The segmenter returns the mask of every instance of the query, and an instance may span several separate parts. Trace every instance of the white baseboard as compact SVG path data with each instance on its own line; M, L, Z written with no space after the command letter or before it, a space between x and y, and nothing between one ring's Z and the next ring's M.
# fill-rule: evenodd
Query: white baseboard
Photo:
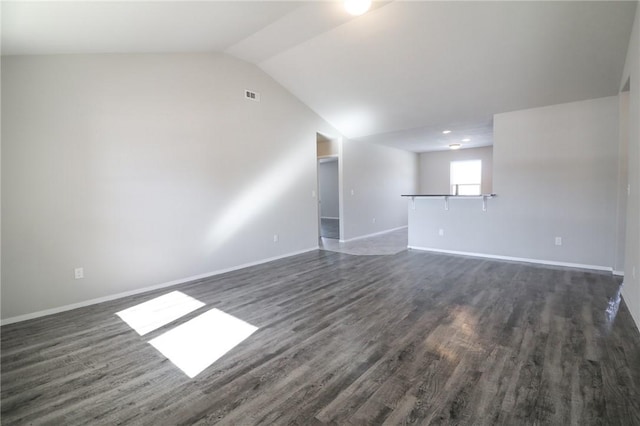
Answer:
M613 275L624 277L624 271L613 270Z
M333 217L325 216L321 216L321 219L328 219L339 220L339 217Z
M604 266L581 264L576 263L562 262L546 260L505 256L482 253L466 252L423 247L415 246L409 246L406 248L415 250L435 252L449 254L461 255L468 256L501 260L515 261L538 264L576 268L602 271L613 272L613 268Z
M356 237L346 240L339 240L339 242L344 243L359 240L376 236L388 233L402 229L407 228L409 227L407 226L400 226L402 227L398 227L378 232L361 236Z
M71 304L4 319L0 323L0 325L5 325L37 318L88 306L150 291L160 289L177 285L241 269L305 253L319 249L319 245L311 248L306 249L239 265L223 269L174 280L164 283L120 293Z

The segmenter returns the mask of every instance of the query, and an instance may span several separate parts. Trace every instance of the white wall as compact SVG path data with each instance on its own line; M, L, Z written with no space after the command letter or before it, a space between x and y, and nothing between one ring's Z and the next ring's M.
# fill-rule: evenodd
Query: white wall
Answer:
M626 237L627 194L628 174L629 118L629 92L624 92L619 95L619 127L618 158L617 210L616 241L615 263L614 268L617 274L624 273Z
M416 200L416 210L409 209L410 246L605 267L614 267L616 229L618 126L618 97L610 97L499 114L494 116L493 188L498 197L488 201L488 211L482 212L480 200L451 200L449 210L445 212L442 200ZM562 246L555 246L555 236L562 236ZM444 236L438 236L438 229L444 229Z
M319 176L319 191L321 204L320 213L323 218L339 218L339 179L338 160L335 161L325 162L319 163L319 168L318 172Z
M2 58L2 319L125 292L317 247L317 204L311 193L317 186L316 133L336 134L325 122L256 67L222 54L182 54L174 55L82 55ZM245 88L261 92L261 103L242 99ZM84 267L85 279L74 280L74 267ZM277 232L279 243L272 242Z
M455 150L427 152L419 154L419 192L422 194L450 194L450 163L453 161L478 160L482 161L482 178L481 192L485 194L492 192L493 146Z
M342 152L340 158L342 160L343 196L342 204L344 229L343 238L347 240L407 225L406 201L400 195L417 191L418 154L385 146L345 139L342 144Z
M628 182L631 186L627 200L627 207L625 261L625 272L623 294L626 303L636 323L640 328L640 92L639 88L640 82L640 5L636 9L636 14L621 84L624 85L629 78L631 79L629 98L628 143Z

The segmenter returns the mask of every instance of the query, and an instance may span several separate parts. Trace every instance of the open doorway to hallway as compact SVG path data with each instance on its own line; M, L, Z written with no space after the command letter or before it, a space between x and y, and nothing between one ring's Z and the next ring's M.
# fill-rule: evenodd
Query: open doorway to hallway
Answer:
M339 231L340 227L339 210L339 180L338 157L334 158L319 158L318 171L319 199L320 231L320 237L339 239L340 235Z
M318 133L317 135L318 183L318 210L319 224L318 222L319 236L323 238L340 239L340 169L339 146L339 140L335 140Z

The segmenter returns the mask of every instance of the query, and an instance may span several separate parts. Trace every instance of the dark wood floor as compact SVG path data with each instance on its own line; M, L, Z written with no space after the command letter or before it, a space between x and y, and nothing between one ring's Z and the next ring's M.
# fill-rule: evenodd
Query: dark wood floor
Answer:
M318 251L176 287L208 305L142 338L113 313L168 292L172 289L136 296L31 321L2 327L1 424L110 424L144 425L239 424L355 424L592 425L599 424L640 425L640 337L623 302L617 307L618 285L610 274L406 251L393 256L360 256ZM213 307L217 308L259 327L257 332L192 380L146 342Z

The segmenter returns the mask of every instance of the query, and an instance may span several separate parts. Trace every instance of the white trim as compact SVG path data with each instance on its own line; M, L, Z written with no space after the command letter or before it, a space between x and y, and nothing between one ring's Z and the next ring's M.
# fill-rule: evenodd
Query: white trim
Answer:
M321 219L332 219L339 220L339 217L335 217L321 216Z
M636 313L633 309L629 309L630 314L633 321L636 325L636 327L640 329L640 317L636 317ZM625 282L624 281L621 285L622 289L621 292L622 298L627 302L628 298L625 290L629 287L625 286Z
M613 270L613 275L620 276L624 277L624 271Z
M339 161L339 154L327 154L329 155L317 156L318 161L319 163L319 160L329 159L333 160L334 159Z
M406 248L415 250L435 252L449 254L461 255L502 260L515 261L538 264L550 265L584 269L588 269L602 271L613 272L613 268L604 266L580 264L576 263L562 262L546 260L496 255L481 253L448 250L413 246L410 245Z
M319 245L311 248L306 249L239 265L223 269L178 279L164 283L102 297L62 306L13 317L1 320L0 325L5 325L37 318L105 302L122 298L154 290L160 289L201 279L269 262L305 253L319 249Z
M409 227L406 225L404 226L398 227L378 232L361 236L356 237L346 240L339 240L340 243L345 243L363 239L372 237L388 233L402 229L407 228Z

